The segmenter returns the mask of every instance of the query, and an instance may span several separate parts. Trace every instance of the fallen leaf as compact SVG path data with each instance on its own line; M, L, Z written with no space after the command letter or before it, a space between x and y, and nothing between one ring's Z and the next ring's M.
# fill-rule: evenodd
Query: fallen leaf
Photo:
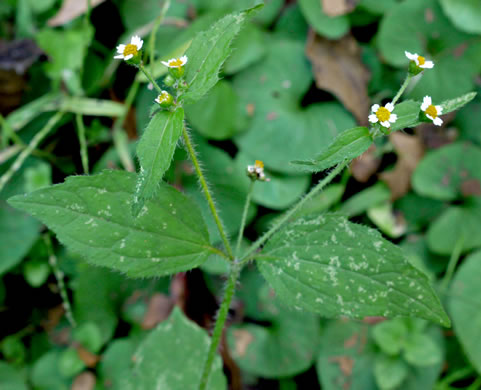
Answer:
M354 114L360 124L365 125L367 122L370 107L367 86L370 77L370 73L361 61L361 50L355 39L351 35L347 35L339 40L331 40L321 37L311 30L309 34L306 49L306 54L313 66L313 72L317 87L328 91L336 95L346 108Z
M359 157L352 161L350 165L350 169L352 174L357 181L363 183L367 182L371 177L376 172L379 167L381 163L381 159L378 155L377 148L373 143L370 148Z
M101 360L100 356L97 355L91 352L79 344L75 342L71 344L76 348L79 358L84 362L87 367L91 368L95 367L100 360Z
M254 338L251 333L245 330L239 329L233 331L233 333L235 340L235 344L236 354L240 357L244 357L248 347L248 346L254 339Z
M34 40L28 39L23 39L11 41L0 40L0 69L8 71L12 70L16 73L20 75L24 74L28 69L38 58L42 54L42 50L37 45Z
M356 6L359 0L322 0L323 11L327 15L332 17L346 14L353 10Z
M150 298L147 309L142 322L142 328L147 330L148 329L152 329L158 324L166 319L169 315L173 307L173 303L170 297L164 294L156 293Z
M443 116L444 125L440 127L435 125L431 123L424 123L416 127L415 132L422 140L427 149L436 149L453 142L457 139L459 135L457 129L453 128L446 127L445 125L453 120L456 116L456 112L451 112Z
M72 384L71 390L92 390L95 388L96 382L96 378L94 374L88 371L87 371L78 375L75 379Z
M48 25L53 27L63 25L83 14L87 11L88 5L88 0L64 0L60 9L54 16L47 21ZM91 0L91 7L93 8L106 0Z
M424 146L421 139L415 135L411 136L400 132L395 132L390 135L390 139L398 155L398 159L393 170L387 172L383 172L379 174L380 179L386 183L391 190L392 200L398 199L405 195L409 190L411 185L411 177L417 165L424 155Z

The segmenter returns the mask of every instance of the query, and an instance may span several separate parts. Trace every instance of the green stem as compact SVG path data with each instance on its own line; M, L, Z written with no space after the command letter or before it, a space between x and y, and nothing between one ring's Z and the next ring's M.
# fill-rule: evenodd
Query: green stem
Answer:
M437 383L435 388L440 390L443 389L449 388L449 386L453 383L457 381L465 378L469 376L474 372L472 368L470 367L464 367L448 375L440 381Z
M239 232L236 246L235 253L236 259L238 255L239 257L239 252L244 231L247 218L248 211L250 204L254 186L255 182L256 181L251 179L246 199L242 216L240 228Z
M158 92L160 95L162 92L162 90L150 74L145 68L143 64L139 64L139 68L145 75L155 88Z
M455 270L456 266L460 259L464 244L464 237L462 234L458 239L452 252L451 255L446 272L443 279L441 283L441 291L446 292Z
M223 298L222 303L217 313L214 329L212 334L210 347L206 358L198 390L206 390L214 361L221 338L223 329L227 318L230 305L235 291L235 287L242 267L239 262L235 261L231 264L231 268L227 282Z
M83 121L82 115L80 114L76 114L76 122L79 140L80 146L81 159L82 161L83 170L85 174L89 174L89 164L87 144L85 131L85 127Z
M234 259L233 253L228 239L226 234L221 220L219 216L212 197L209 190L208 186L196 156L194 148L191 141L185 125L183 127L183 136L186 147L190 157L193 163L201 185L205 196L210 208L212 214L223 242L226 250L230 258Z
M304 204L315 196L341 172L349 164L351 160L345 160L340 163L304 197L293 207L282 216L274 226L255 242L241 259L241 263L243 264L249 261L253 253L262 245L278 230L300 209L301 209Z
M39 144L50 132L59 121L64 114L63 112L57 112L46 124L39 132L37 132L28 145L19 155L14 162L9 168L0 178L0 192L5 185L11 178L21 167L26 158L28 157Z
M481 377L479 377L465 390L479 390L481 387Z
M408 74L404 82L401 87L392 101L392 104L395 105L407 87L410 81L413 76L409 73Z
M150 63L150 67L152 74L155 74L154 68L155 64L155 40L157 31L159 27L163 21L167 12L170 7L170 0L165 0L164 4L161 10L160 14L155 22L150 35L149 45Z
M66 315L67 319L72 327L76 327L76 323L74 319L72 309L68 297L64 281L64 276L63 272L59 269L58 264L57 258L55 254L49 233L48 233L43 236L46 245L49 258L49 263L53 270L54 274L56 278Z

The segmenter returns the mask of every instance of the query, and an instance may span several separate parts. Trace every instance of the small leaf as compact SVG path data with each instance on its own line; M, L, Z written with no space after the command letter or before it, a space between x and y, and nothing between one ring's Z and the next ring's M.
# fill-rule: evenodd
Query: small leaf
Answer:
M408 375L408 368L406 364L399 358L395 358L383 355L378 355L375 360L374 370L376 381L379 386L381 390L390 390L398 388Z
M342 37L349 29L349 18L345 15L334 17L327 16L321 5L321 0L300 0L299 3L302 13L311 26L322 36L332 39L337 39Z
M395 319L388 321L384 321L376 325L373 330L373 338L384 353L391 355L398 355L404 345L405 340L408 335L408 329L404 320Z
M440 3L446 15L456 27L463 31L473 34L481 34L481 26L479 22L481 19L481 3L476 0L440 0Z
M178 140L182 132L183 126L184 111L182 107L178 107L175 111L159 111L152 119L148 125L137 147L137 153L141 168L137 183L132 210L134 215L137 216L141 210L146 200L150 199L155 196L160 184L162 177L169 167L173 157Z
M67 97L61 101L60 110L68 112L77 113L85 115L97 116L118 117L124 114L125 110L125 106L120 103L108 100L77 97Z
M135 174L119 171L105 171L99 175L70 177L63 183L22 196L16 196L8 200L11 205L28 212L39 219L57 234L59 240L71 250L82 255L92 264L111 268L124 272L133 277L159 276L187 270L202 264L212 252L206 226L196 205L187 197L168 185L161 185L156 197L146 202L137 219L125 210L130 207L135 185Z
M132 389L194 389L199 385L204 360L209 348L210 342L206 331L202 329L185 317L177 306L168 319L164 321L144 339L134 357L135 363L130 380ZM209 382L207 386L208 390L226 390L227 386L226 380L222 372L222 363L220 357L216 356Z
M299 161L301 160L292 161L292 163L300 166L304 170L311 172L318 172L329 168L341 162L346 159L353 159L359 156L367 150L372 143L372 138L369 132L369 129L365 127L356 127L345 131L344 131L338 135L325 151L320 153L314 160Z
M322 216L312 216L296 220L274 235L257 258L258 265L263 275L281 298L299 310L303 309L315 312L327 317L347 316L354 318L362 318L366 316L383 316L387 317L408 316L424 318L449 327L450 322L431 286L426 276L410 264L400 249L383 238L377 231L348 222L344 217L329 214Z
M183 100L192 101L198 100L203 96L216 84L219 79L218 75L222 66L230 53L230 46L234 38L240 31L248 16L259 9L264 5L259 5L244 11L230 14L217 22L207 31L197 34L188 50L185 53L188 58L188 62L186 66L185 77L186 81L189 86L188 92L183 96Z
M448 297L448 308L453 320L453 324L456 335L462 346L469 360L478 373L481 374L481 328L479 325L481 322L481 285L478 278L481 274L481 250L467 257L459 268L453 280Z
M443 114L451 112L457 110L461 108L465 105L467 104L475 98L477 94L476 92L471 92L456 98L440 103L443 108Z
M428 334L418 333L412 334L406 339L404 347L404 356L407 362L416 366L430 366L441 362L442 358L442 351L432 338Z
M365 212L371 208L389 201L391 197L391 192L384 183L379 182L357 193L348 199L344 201L340 207L339 212L349 217L357 216Z

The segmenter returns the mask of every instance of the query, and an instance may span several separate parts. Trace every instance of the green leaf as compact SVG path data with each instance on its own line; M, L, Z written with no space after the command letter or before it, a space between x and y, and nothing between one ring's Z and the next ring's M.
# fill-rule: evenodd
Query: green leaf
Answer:
M383 355L378 355L375 360L374 366L374 370L376 381L381 390L390 390L398 388L408 375L408 368L406 364L400 359L387 356Z
M408 329L405 323L402 319L392 319L394 320L384 321L376 325L373 330L373 337L376 342L383 352L389 355L398 355L403 347L405 340L408 335Z
M199 211L191 200L173 188L165 184L161 185L156 198L146 202L137 219L125 211L130 206L135 186L135 175L126 172L114 171L106 171L98 175L86 177L80 176L67 178L65 183L39 190L24 196L16 196L8 200L12 206L29 212L47 225L69 249L82 255L92 264L116 269L133 277L159 276L187 270L202 264L212 252L209 242L207 229Z
M80 357L78 353L76 348L70 347L67 349L62 351L59 357L58 368L59 371L64 377L69 378L74 376L80 373L86 366L84 361Z
M251 118L248 130L235 139L239 149L253 160L258 159L264 161L266 168L282 173L299 173L299 169L289 163L290 161L302 159L306 156L314 156L333 141L335 137L345 129L355 126L355 122L350 114L337 102L314 103L306 107L301 106L302 98L312 82L312 73L305 59L303 42L272 38L265 58L260 62L240 73L234 79L234 87L240 97L242 106L250 109Z
M460 198L464 196L476 195L481 189L481 171L478 167L481 156L481 148L468 143L460 142L448 145L428 153L417 166L412 178L412 183L413 187L418 194L436 199L447 201L452 201Z
M52 349L35 361L31 372L30 379L35 389L44 390L56 389L57 390L66 390L71 389L71 383L61 374L59 370L61 351L59 350Z
M456 335L468 357L471 363L478 373L481 374L481 287L479 280L481 273L481 252L479 251L466 258L459 268L450 287L448 298L448 308L453 320L453 324Z
M445 13L455 26L459 29L466 32L474 34L481 34L481 26L479 22L481 19L481 5L478 0L440 0L440 3Z
M118 117L124 115L125 108L123 104L114 101L98 99L78 97L65 97L61 102L59 109L68 112L94 116Z
M355 194L343 202L339 210L339 212L349 217L357 216L365 212L369 209L385 202L389 201L391 197L391 193L388 187L383 182L379 182Z
M210 340L206 332L185 317L177 306L171 314L169 318L161 323L147 336L139 347L134 358L135 363L130 381L132 389L152 389L156 388L165 390L184 389L193 389L199 384L204 360L209 348ZM227 390L227 383L222 371L222 362L219 356L216 356L208 386L208 390Z
M329 321L327 326L323 331L321 337L321 345L319 355L317 360L316 369L322 385L322 389L329 390L342 390L347 388L350 390L367 390L376 388L374 376L372 370L375 354L374 346L370 337L370 326L364 323L355 321L347 321L344 319L341 320ZM349 376L345 369L346 364L352 364L352 370Z
M274 378L292 376L307 370L312 363L316 351L320 328L318 318L310 313L295 313L282 306L271 289L265 283L258 293L257 309L256 318L270 322L270 327L253 324L246 324L230 327L228 333L228 341L232 355L241 369L251 374L267 378Z
M261 272L282 299L299 310L303 309L316 312L326 317L345 316L355 318L362 318L366 316L411 316L427 319L449 327L450 322L431 286L426 276L410 264L400 249L383 238L377 231L348 222L344 217L332 215L306 217L296 220L274 235L256 259Z
M176 147L179 138L183 129L184 112L182 107L178 107L175 111L160 111L155 114L145 130L137 147L137 153L141 169L138 179L132 209L134 215L137 216L140 212L146 201L154 197L160 187L161 180L171 163Z
M481 231L478 226L481 220L481 198L477 197L466 201L462 206L451 206L443 213L429 226L427 234L427 241L430 250L438 254L449 256L453 251L457 245L461 245L461 249L462 253L481 247Z
M418 333L412 333L406 340L404 346L404 356L407 362L416 366L431 366L440 363L442 360L442 352L435 342L428 334Z
M123 384L127 381L130 374L130 370L132 365L132 358L135 352L135 343L130 339L121 339L117 338L109 344L106 350L102 354L102 359L99 366L99 371L101 375L101 382L105 388L117 389L121 389Z
M74 329L72 336L72 339L79 343L89 351L93 353L98 353L103 345L101 330L94 322L87 322Z
M338 39L348 32L349 28L349 20L347 16L343 15L335 17L331 17L325 14L322 8L322 2L318 0L299 0L299 4L304 16L311 26L322 36L332 39Z
M4 362L0 362L0 388L4 389L15 390L28 390L28 385L27 387L26 379L22 373L18 370Z
M188 92L183 96L183 100L192 101L198 100L203 96L216 84L219 79L218 75L224 62L230 53L230 46L232 41L242 28L248 16L264 5L259 5L244 11L235 13L228 15L216 23L208 30L202 33L197 34L186 53L188 60L185 71L185 79L189 86Z
M238 97L229 82L221 80L216 84L205 98L195 103L185 107L186 116L190 124L205 137L210 139L221 140L232 138L236 134L240 132L245 126L247 118L240 106Z
M423 123L420 119L421 106L421 102L410 100L405 101L396 105L393 113L395 113L398 117L397 121L391 126L391 130L394 131L415 127ZM443 108L443 115L459 109L471 101L476 96L476 92L471 92L453 99L447 100L440 104Z
M338 164L346 159L351 160L359 156L367 150L373 142L368 128L364 127L356 127L340 133L325 150L312 160L296 161L290 162L293 164L299 165L299 168L312 172L319 172Z

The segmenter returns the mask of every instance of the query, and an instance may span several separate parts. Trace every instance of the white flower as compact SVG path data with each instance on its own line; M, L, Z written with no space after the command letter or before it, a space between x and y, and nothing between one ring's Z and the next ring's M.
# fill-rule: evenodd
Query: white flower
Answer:
M254 165L248 165L247 170L249 176L254 180L266 181L270 181L270 179L265 176L264 169L264 164L261 160L256 160Z
M432 100L430 96L425 96L421 105L421 109L425 114L427 118L431 119L436 126L441 126L443 122L443 120L438 116L441 115L443 110L442 106L436 105L436 106L432 104Z
M160 95L155 99L155 103L156 102L161 105L171 105L173 99L171 95L166 91L162 90Z
M405 50L405 54L408 59L415 62L416 66L423 69L430 69L434 67L434 65L433 61L426 61L426 59L416 53L413 54Z
M179 68L183 66L187 63L188 59L185 55L179 58L174 58L167 61L162 61L162 64L170 68Z
M131 59L138 54L138 53L142 47L143 43L143 40L138 36L133 36L131 39L131 43L126 45L122 44L118 45L117 48L117 53L119 54L114 57L116 59L122 59L126 61L130 60Z
M374 123L380 122L383 127L390 128L391 124L396 122L397 118L397 114L391 114L394 109L394 105L392 103L388 103L383 107L375 103L371 108L372 113L369 117L369 122Z

